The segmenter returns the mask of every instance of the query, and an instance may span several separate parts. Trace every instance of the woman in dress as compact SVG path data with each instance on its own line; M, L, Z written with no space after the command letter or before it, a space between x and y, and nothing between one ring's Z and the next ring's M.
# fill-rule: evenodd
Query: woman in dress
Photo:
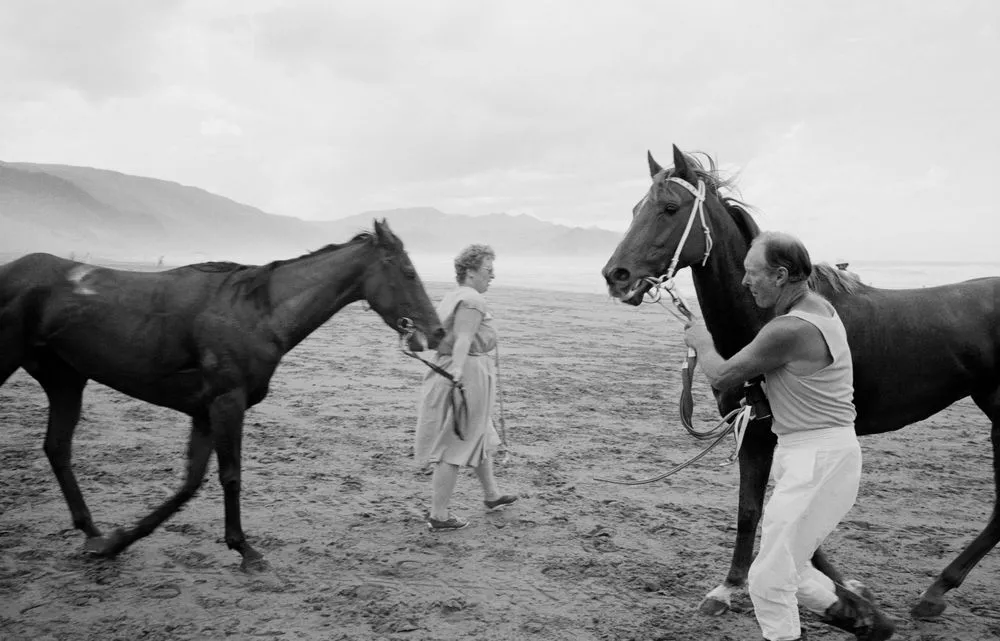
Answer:
M469 522L450 514L449 505L460 467L473 467L483 487L485 507L492 509L515 502L518 496L500 494L493 473L492 457L501 442L491 419L496 396L496 373L488 353L496 347L496 333L492 325L492 316L484 295L494 277L493 266L495 254L488 245L474 244L464 249L455 260L456 280L459 286L444 296L436 309L447 335L439 344L434 362L454 378L455 383L432 371L428 371L422 385L415 448L415 462L421 466L434 465L432 506L427 515L428 528L435 531L463 529Z

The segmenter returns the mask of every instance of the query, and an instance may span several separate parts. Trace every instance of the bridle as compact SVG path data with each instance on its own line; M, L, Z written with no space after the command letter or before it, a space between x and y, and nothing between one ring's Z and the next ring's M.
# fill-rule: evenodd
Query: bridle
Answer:
M403 354L420 361L437 374L445 378L451 382L452 386L450 397L453 421L453 431L460 440L465 440L461 427L467 422L468 408L464 387L461 382L456 380L447 370L423 358L408 348L408 342L417 332L416 324L408 317L403 316L398 318L396 325L399 332L400 348ZM379 245L378 249L380 253L379 259L383 264L392 263L397 257L390 254L388 248ZM388 285L393 292L394 298L398 298L398 288L394 279L389 279Z
M733 434L735 442L734 449L723 465L731 464L737 459L748 424L755 418L756 407L749 403L731 411L712 429L701 431L694 428L692 420L693 411L692 382L698 354L689 346L681 373L683 388L680 400L680 413L682 423L690 435L699 440L713 440L706 448L690 459L655 477L633 481L602 478L596 480L625 485L640 485L655 482L673 475L699 460L723 441L728 434ZM669 177L667 181L681 185L694 196L694 201L682 235L665 274L658 277L646 277L638 281L622 300L629 300L637 292L641 284L647 284L651 286L644 294L644 302L658 303L686 326L695 320L695 316L681 294L675 289L674 279L681 255L693 227L695 217L699 218L705 240L705 252L700 265L706 265L713 246L712 236L705 219L704 204L706 197L706 188L703 180L699 178L697 188L681 178ZM670 297L675 310L663 304L661 295L665 291Z
M677 298L673 293L673 281L682 253L692 229L695 217L699 218L705 240L705 252L700 265L705 266L710 255L713 245L713 239L705 218L704 205L706 197L705 181L699 178L697 188L685 180L677 177L670 177L665 180L682 186L692 194L694 199L683 233L670 262L666 273L658 277L646 277L639 280L622 299L627 300L634 296L641 284L647 284L651 286L644 295L649 297L649 302L659 302L661 295L661 289L666 289L673 299L675 304L679 307ZM689 309L685 315L690 314Z

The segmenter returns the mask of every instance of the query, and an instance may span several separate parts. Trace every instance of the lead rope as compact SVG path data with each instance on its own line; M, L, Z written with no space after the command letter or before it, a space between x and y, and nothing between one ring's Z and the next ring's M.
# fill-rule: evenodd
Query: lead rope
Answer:
M707 447L690 459L661 474L651 478L636 480L626 480L595 477L595 480L621 485L634 486L652 483L665 479L679 472L702 458L717 446L731 433L734 438L734 449L721 466L729 465L737 460L747 427L754 416L754 404L747 404L730 412L712 429L704 431L695 430L690 418L693 412L693 398L691 394L691 384L697 360L697 353L689 347L681 371L683 389L680 400L680 412L683 424L688 432L698 440L714 439ZM669 279L653 279L650 300L659 304L678 320L686 324L694 320L695 316L679 292L675 291L672 275ZM662 303L662 290L668 293L676 309L671 309Z
M417 331L413 321L406 317L399 319L397 324L400 331L400 350L406 355L422 362L434 372L450 381L452 385L449 396L451 407L453 423L453 430L459 440L465 440L461 428L463 422L467 422L468 408L464 388L461 382L457 381L447 370L421 357L408 348L408 340ZM461 410L462 418L458 417Z
M497 463L501 465L507 464L510 458L509 449L506 432L505 415L503 400L503 390L501 380L499 353L499 344L496 344L494 352L494 359L497 385L496 391L499 413L499 423L500 429L501 447L498 453Z

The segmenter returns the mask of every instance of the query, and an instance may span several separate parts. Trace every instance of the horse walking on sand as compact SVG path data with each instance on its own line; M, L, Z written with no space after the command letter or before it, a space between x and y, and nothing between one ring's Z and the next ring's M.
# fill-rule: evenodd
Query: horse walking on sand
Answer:
M899 290L882 289L864 285L850 273L819 264L809 284L833 303L846 328L854 366L854 402L857 410L856 433L863 435L891 432L929 417L967 396L990 418L997 495L988 524L927 589L910 612L917 618L935 617L945 611L945 593L961 585L969 572L1000 540L1000 278L982 278L945 286ZM742 286L744 257L759 229L743 203L723 193L732 185L720 177L710 156L706 167L674 147L674 168L665 170L648 155L652 186L633 211L633 222L603 270L611 295L630 305L640 305L646 292L684 267L690 267L703 316L721 355L727 359L748 344L773 313L757 308L748 290ZM702 612L719 615L729 607L731 593L745 585L776 442L769 420L750 422L739 455L740 484L736 543L728 576L702 603ZM739 406L742 389L716 390L719 409L724 415ZM840 584L844 580L819 549L813 564Z
M361 233L345 244L332 244L297 258L255 267L226 262L202 263L154 273L105 269L41 253L27 255L0 267L0 386L21 366L40 383L50 402L44 449L68 505L74 526L86 535L86 551L111 558L150 533L190 500L202 483L212 450L216 452L225 506L225 540L228 547L240 553L244 571L266 570L267 562L247 541L241 525L240 506L242 432L245 411L266 398L270 379L283 356L346 305L364 299L388 325L410 340L410 349L435 348L445 332L403 245L384 222L375 221L374 232ZM192 418L185 480L177 492L130 529L103 536L94 523L71 468L71 440L80 415L83 390L89 378L140 400L183 412Z

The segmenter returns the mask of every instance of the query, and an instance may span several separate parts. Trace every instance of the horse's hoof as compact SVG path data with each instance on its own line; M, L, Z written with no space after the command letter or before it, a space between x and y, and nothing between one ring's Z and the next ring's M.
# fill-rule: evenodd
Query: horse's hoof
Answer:
M730 608L729 604L724 601L711 597L706 597L699 606L699 612L702 614L712 616L719 616L728 612Z
M83 547L83 551L87 554L98 556L102 556L107 545L107 541L106 537L100 536L96 536L87 538Z
M942 599L932 599L924 596L911 610L911 617L918 619L932 619L941 615L947 607L947 603Z
M126 547L126 533L121 529L116 529L108 536L103 536L91 537L86 540L83 548L85 553L106 558L111 558L115 556Z
M271 569L271 567L267 560L261 557L250 559L245 557L240 566L242 571L248 574L259 574L267 572Z
M851 592L873 604L875 604L875 596L872 590L860 581L856 580L846 580L844 586Z

